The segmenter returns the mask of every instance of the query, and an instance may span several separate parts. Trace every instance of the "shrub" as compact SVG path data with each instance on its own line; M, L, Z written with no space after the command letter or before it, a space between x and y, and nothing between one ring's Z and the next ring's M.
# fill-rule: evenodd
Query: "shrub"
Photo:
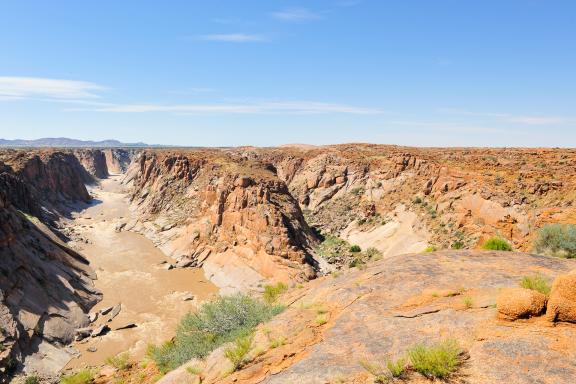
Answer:
M401 358L395 361L391 360L386 361L386 366L385 368L381 365L377 363L372 363L366 360L360 361L360 365L371 374L374 376L375 383L385 383L389 382L391 378L403 378L406 373L406 362L404 358Z
M119 370L125 370L129 368L130 367L129 358L129 353L128 355L127 351L116 356L107 358L106 361L107 364L112 366Z
M357 245L352 245L350 248L350 252L356 253L361 252L361 247Z
M437 250L437 249L434 245L430 245L423 251L427 253L438 251Z
M29 376L25 378L24 384L40 384L40 380L39 380L38 376L32 375L34 376Z
M549 283L542 275L536 275L532 276L524 276L519 284L523 288L534 290L543 294L546 295L550 294L551 288Z
M386 366L390 374L393 378L401 378L405 376L406 372L406 362L404 358L401 358L395 361L391 360L387 360Z
M365 252L366 256L371 260L376 261L382 259L383 256L381 252L377 249L373 247L369 247Z
M427 346L420 344L409 349L408 354L414 370L429 378L437 378L442 379L447 377L456 371L461 363L459 356L462 351L455 340L446 340L431 346Z
M154 360L161 371L166 372L179 366L193 358L203 358L216 348L239 337L249 335L257 325L268 320L283 310L281 306L267 304L244 294L236 294L231 296L221 297L211 302L203 304L196 313L191 313L185 316L178 326L174 340L167 342L160 346L150 346L148 352L149 356Z
M362 195L365 193L365 189L362 187L356 187L351 190L351 193L357 196L361 196Z
M264 288L264 292L263 297L265 302L269 304L271 304L277 301L278 297L288 289L288 286L284 283L280 282L275 285L265 285Z
M469 309L473 307L473 301L472 297L468 296L465 296L463 299L463 303L465 307L465 308Z
M416 197L413 201L414 204L421 204L423 202L421 198L420 197Z
M550 224L543 227L538 230L537 237L534 244L534 248L537 253L541 253L559 257L572 258L576 258L576 225L570 224L560 225L562 224Z
M246 358L252 346L253 334L238 336L235 341L233 346L225 350L225 356L232 362L234 367L234 371L238 370L248 362Z
M493 237L489 239L482 245L482 249L487 250L512 251L512 248L510 244L505 240L501 238L497 237Z
M463 249L464 247L464 243L460 241L455 241L451 246L452 249L457 249L455 250Z
M60 384L89 384L93 383L94 379L94 373L90 370L83 370L72 374L63 376L60 380Z

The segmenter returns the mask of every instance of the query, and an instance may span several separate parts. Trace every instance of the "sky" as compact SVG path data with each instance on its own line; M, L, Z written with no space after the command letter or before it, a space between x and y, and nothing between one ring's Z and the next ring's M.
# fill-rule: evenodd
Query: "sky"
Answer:
M576 2L572 0L276 0L179 0L152 1L2 0L0 4L0 139L32 139L44 137L68 137L87 140L117 139L126 142L190 146L271 146L290 143L326 144L360 142L422 146L525 146L576 147Z

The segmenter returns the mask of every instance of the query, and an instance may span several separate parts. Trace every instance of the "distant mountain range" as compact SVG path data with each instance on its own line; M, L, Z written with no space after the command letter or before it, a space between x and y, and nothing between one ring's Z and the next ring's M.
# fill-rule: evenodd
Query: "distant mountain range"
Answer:
M20 140L22 139L10 140L0 139L0 147L98 147L102 148L115 147L150 147L150 145L143 143L125 143L115 140L92 141L88 141L65 138L39 138L41 139L29 140Z

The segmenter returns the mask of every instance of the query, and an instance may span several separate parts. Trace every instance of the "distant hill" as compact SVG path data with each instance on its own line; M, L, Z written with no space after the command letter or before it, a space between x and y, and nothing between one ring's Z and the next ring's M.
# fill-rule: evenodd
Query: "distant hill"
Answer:
M41 139L29 140L20 140L22 139L10 140L0 139L0 147L149 147L150 145L143 143L125 143L115 140L91 141L86 141L67 138L39 138Z

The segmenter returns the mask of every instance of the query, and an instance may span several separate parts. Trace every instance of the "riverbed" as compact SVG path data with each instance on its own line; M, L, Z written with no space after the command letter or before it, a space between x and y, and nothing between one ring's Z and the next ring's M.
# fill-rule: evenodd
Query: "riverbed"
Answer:
M187 313L196 309L199 304L218 293L218 289L206 279L201 269L168 269L167 264L173 261L159 250L154 243L139 233L117 230L119 224L132 220L129 202L121 181L122 175L112 175L90 190L94 200L90 206L74 215L71 223L78 237L87 240L70 244L82 253L90 262L97 275L95 285L103 294L103 300L90 311L97 312L105 308L121 305L121 312L109 322L110 313L100 317L92 324L93 328L107 323L111 330L105 335L83 340L72 345L81 355L70 362L66 368L73 368L102 365L107 358L127 351L133 359L142 358L149 344L159 344L173 337L178 322ZM135 327L126 329L117 329L131 325Z

